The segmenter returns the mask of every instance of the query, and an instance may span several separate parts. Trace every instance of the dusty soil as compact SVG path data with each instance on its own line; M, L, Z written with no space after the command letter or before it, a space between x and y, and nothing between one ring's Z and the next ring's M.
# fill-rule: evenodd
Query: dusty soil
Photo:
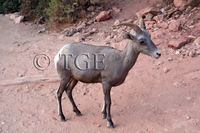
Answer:
M140 55L135 65L130 71L124 84L113 88L111 93L112 101L112 108L111 112L115 127L113 130L106 127L106 120L102 119L101 111L103 100L103 94L101 84L84 84L79 82L73 92L74 99L83 116L79 117L74 114L70 103L65 93L63 96L63 110L67 120L66 122L61 122L57 114L57 108L56 91L60 82L43 83L29 83L21 85L0 86L0 132L18 132L22 133L28 132L55 133L59 132L80 133L107 133L111 132L120 133L160 133L164 132L177 133L196 133L200 132L200 83L199 72L200 56L196 56L192 58L188 56L184 57L176 55L174 51L166 47L162 43L157 47L162 51L162 56L157 60L145 55ZM11 20L0 14L0 77L1 83L6 80L15 81L16 78L47 74L47 76L56 75L56 71L54 67L53 59L55 55L62 46L67 43L74 42L74 37L64 37L58 33L53 33L49 34L45 33L39 34L36 32L43 27L26 23L14 24ZM142 0L134 3L129 0L119 2L121 3L117 6L122 8L122 12L109 20L94 24L87 28L92 29L94 26L99 32L104 31L109 31L109 27L118 19L122 20L135 16L135 12L149 5L151 1L146 1ZM33 64L33 58L39 54L47 54L50 58L50 64L48 68L42 71L35 68ZM106 43L102 40L97 40L97 35L94 35L94 38L83 43L104 45ZM169 71L164 72L164 68ZM169 58L174 59L169 61ZM126 4L128 2L131 4Z

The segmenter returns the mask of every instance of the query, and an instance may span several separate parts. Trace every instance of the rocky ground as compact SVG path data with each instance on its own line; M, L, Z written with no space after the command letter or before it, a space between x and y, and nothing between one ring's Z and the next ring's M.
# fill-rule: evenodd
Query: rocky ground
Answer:
M106 20L102 21L95 17L104 9L101 7L90 7L87 19L80 22L69 28L65 28L61 33L53 32L49 33L42 25L25 22L21 23L10 20L11 15L0 16L0 67L1 73L0 80L0 101L1 105L0 112L0 132L67 132L71 133L86 132L118 132L155 133L166 132L175 133L179 132L192 133L196 133L200 131L199 101L200 85L200 70L199 66L200 62L200 7L186 6L186 9L182 10L182 6L176 8L174 5L164 6L162 3L142 0L140 1L124 0L126 1L115 1L112 7L108 8L106 13ZM76 42L87 43L95 45L104 45L111 46L120 50L125 48L127 40L124 39L124 32L131 32L131 29L124 27L118 27L117 25L123 22L132 22L138 24L135 12L139 12L145 19L147 29L151 34L152 39L163 54L157 61L146 55L141 54L138 59L135 66L131 70L124 84L113 88L111 93L112 101L112 117L116 127L115 129L107 129L105 120L101 119L101 110L103 98L102 88L100 84L86 84L78 83L73 92L74 98L83 115L84 116L78 117L73 113L72 108L66 94L63 95L63 110L67 120L66 122L62 123L57 115L57 109L56 92L59 84L54 66L53 59L55 55L62 46L67 43ZM42 54L48 55L51 64L47 65L48 61L44 57L40 64L47 69L41 70L36 69L33 64L35 56Z

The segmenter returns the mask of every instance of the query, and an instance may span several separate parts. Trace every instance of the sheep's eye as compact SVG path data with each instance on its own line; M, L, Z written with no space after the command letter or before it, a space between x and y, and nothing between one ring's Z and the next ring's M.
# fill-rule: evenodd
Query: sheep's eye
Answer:
M140 43L144 45L146 43L144 41L140 41Z

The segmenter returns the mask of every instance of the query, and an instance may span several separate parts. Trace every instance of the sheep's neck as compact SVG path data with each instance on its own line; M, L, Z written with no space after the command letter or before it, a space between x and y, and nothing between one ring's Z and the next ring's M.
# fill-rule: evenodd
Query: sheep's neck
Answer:
M123 60L123 68L124 68L129 71L134 65L140 52L137 52L137 51L133 45L134 45L133 42L129 41L126 47L122 52Z

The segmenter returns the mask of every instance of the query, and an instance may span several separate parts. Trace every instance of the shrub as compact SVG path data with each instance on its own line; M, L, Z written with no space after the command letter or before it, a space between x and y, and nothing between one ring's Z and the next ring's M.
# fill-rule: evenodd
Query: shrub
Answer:
M19 11L20 7L21 4L19 0L0 0L0 13L5 13L3 14L10 13L11 13Z

